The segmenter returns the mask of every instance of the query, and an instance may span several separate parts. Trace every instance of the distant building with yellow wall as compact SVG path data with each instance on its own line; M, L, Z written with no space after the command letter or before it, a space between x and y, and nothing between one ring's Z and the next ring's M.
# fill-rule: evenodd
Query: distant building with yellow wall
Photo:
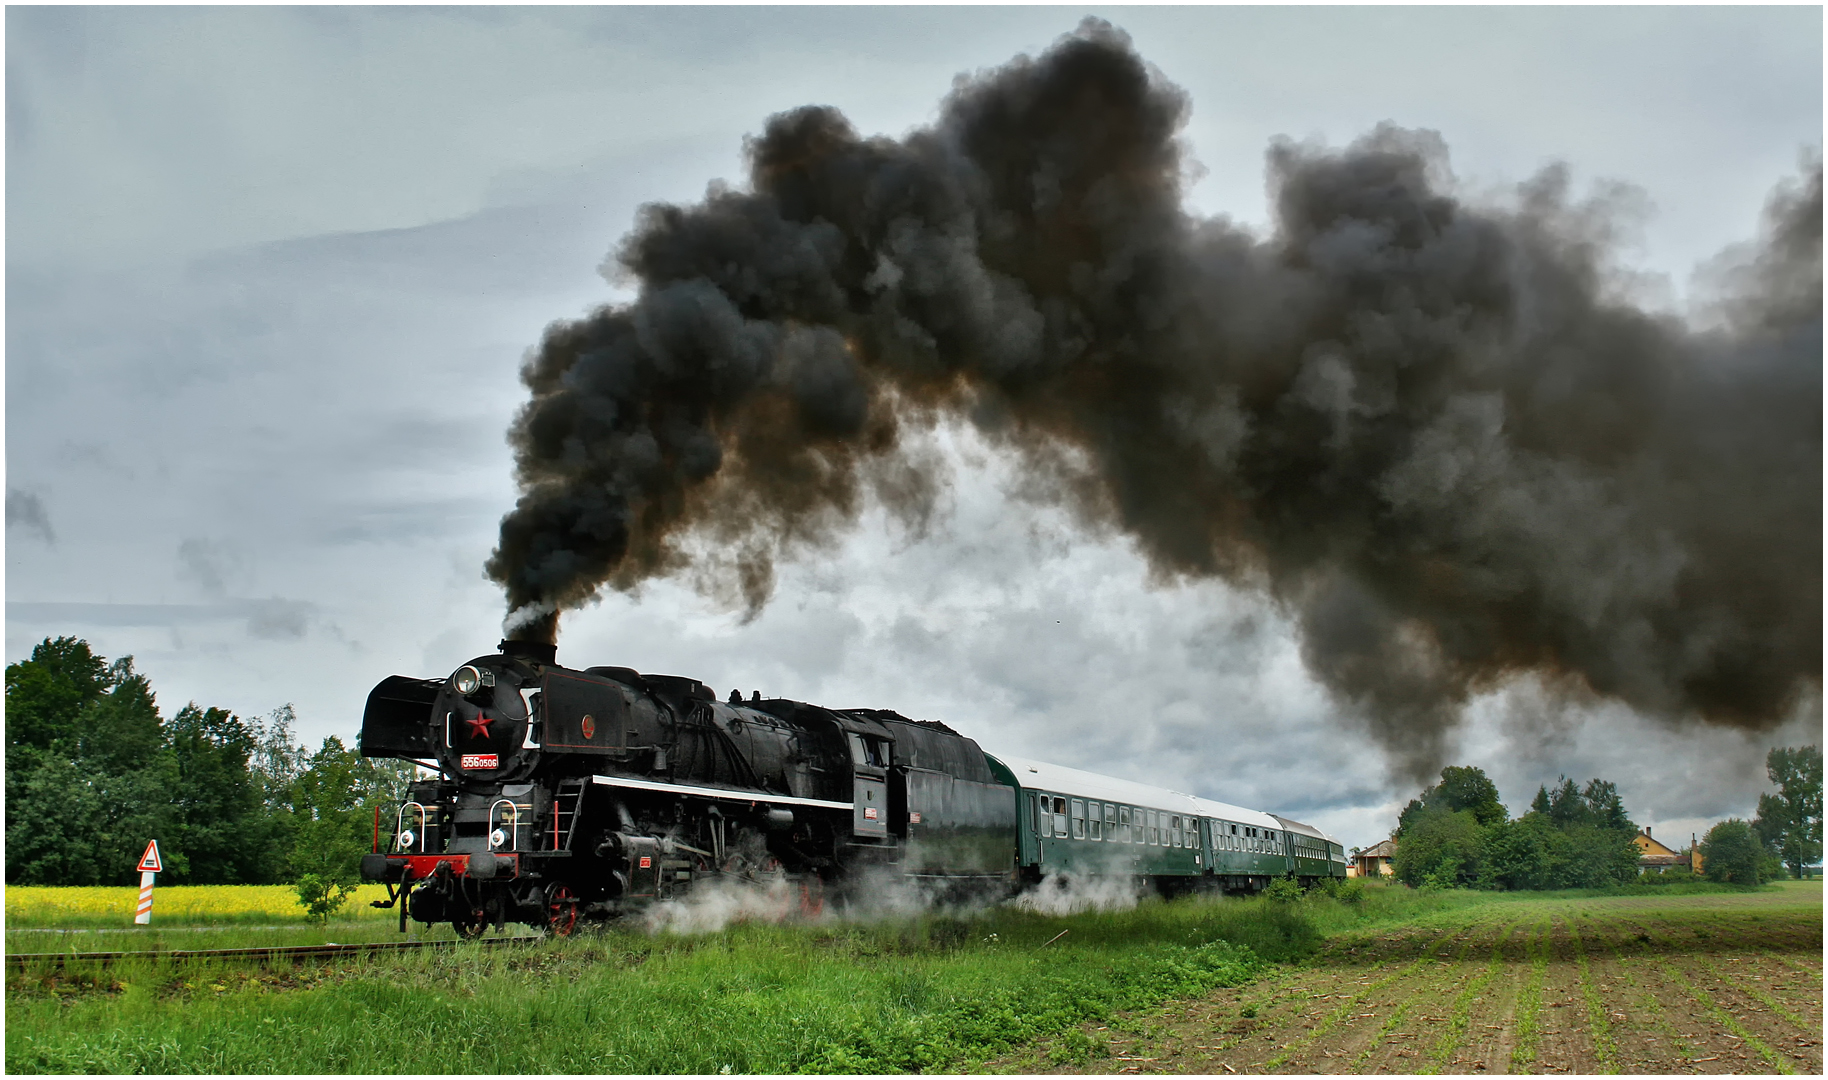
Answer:
M1356 871L1354 876L1375 878L1394 876L1393 860L1396 840L1386 840L1360 851L1353 859L1353 866Z
M1641 853L1638 862L1641 872L1660 872L1683 861L1681 853L1654 839L1648 826L1638 832L1633 841Z

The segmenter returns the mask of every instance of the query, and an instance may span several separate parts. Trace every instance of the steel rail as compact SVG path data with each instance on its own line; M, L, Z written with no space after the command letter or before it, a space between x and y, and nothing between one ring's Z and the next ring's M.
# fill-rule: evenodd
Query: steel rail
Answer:
M253 947L214 949L189 949L67 953L12 953L5 955L8 967L27 968L35 964L62 965L81 962L107 963L133 959L165 960L244 959L312 959L468 944L493 945L541 941L542 937L517 936L479 939L472 941L441 940L435 941L394 941L363 943L328 943L321 945Z

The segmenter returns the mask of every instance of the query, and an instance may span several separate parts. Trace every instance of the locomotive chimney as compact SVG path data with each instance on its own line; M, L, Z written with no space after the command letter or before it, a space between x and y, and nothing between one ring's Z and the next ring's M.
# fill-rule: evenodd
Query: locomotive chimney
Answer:
M546 666L556 666L556 644L551 642L507 639L500 642L498 648L503 655L533 663Z

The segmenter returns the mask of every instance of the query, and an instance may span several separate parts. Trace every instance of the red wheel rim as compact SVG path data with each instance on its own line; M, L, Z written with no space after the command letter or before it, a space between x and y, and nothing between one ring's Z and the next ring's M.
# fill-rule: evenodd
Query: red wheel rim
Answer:
M576 898L568 886L560 885L553 888L549 894L548 904L549 914L548 928L555 936L567 936L574 930L578 916L578 906Z

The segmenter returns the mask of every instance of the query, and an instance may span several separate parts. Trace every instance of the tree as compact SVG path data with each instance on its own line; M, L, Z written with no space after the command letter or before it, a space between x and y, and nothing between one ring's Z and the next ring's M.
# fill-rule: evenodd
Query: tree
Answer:
M1595 778L1590 781L1582 793L1581 800L1585 808L1586 823L1601 829L1624 833L1635 836L1637 829L1625 810L1615 784Z
M1448 766L1442 770L1440 782L1425 789L1417 799L1411 800L1400 814L1396 836L1404 837L1416 815L1425 808L1440 809L1450 813L1469 812L1481 827L1489 827L1506 821L1509 815L1500 800L1497 786L1477 767Z
M1507 821L1508 813L1500 800L1497 786L1478 767L1449 767L1442 769L1441 781L1434 789L1434 797L1442 802L1451 812L1470 812L1481 827L1489 827Z
M1512 890L1538 890L1556 887L1551 868L1552 854L1560 835L1544 813L1533 811L1521 818L1494 828L1487 837L1486 862L1481 885Z
M240 719L222 708L200 708L193 702L178 712L166 726L166 738L177 768L177 782L172 792L174 827L168 846L187 855L188 872L175 878L178 883L263 883L274 880L275 865L266 856L265 836L271 831L271 820L260 800L248 762L256 747L254 732Z
M1820 858L1822 849L1822 754L1816 745L1797 748L1773 748L1767 756L1767 774L1779 791L1761 795L1753 828L1763 842L1789 869L1793 877L1801 877L1802 867Z
M189 704L168 722L161 719L149 679L135 671L131 656L109 661L79 638L44 638L26 660L7 667L6 881L13 884L81 885L130 883L147 840L158 838L170 880L205 884L280 881L286 848L275 840L288 819L270 812L269 796L289 801L290 773L277 782L251 768L270 757L289 761L288 753L262 743L268 732L223 710ZM280 734L290 740L289 714Z
M1484 831L1471 810L1452 811L1442 802L1431 806L1427 805L1412 815L1393 856L1393 869L1398 880L1415 887L1430 885L1446 887L1476 885L1482 873L1485 843Z
M78 729L77 719L83 711L114 687L108 662L92 652L87 642L73 637L46 638L34 648L28 660L6 666L6 710L9 772L13 765L12 749L18 747L48 752L58 742L72 739Z
M366 758L334 736L326 739L293 783L293 841L288 865L295 877L311 873L327 883L353 883L359 870L360 856L370 850L375 809L387 813L403 799L416 770L410 762Z
M155 698L145 677L135 672L131 656L110 663L78 638L64 637L40 641L28 659L7 667L6 877L13 884L124 884L134 880L133 868L147 840L168 834L177 768L165 745ZM188 865L183 850L166 852L167 865L181 875Z
M1635 833L1578 821L1559 827L1547 813L1535 811L1492 831L1488 839L1486 879L1494 888L1523 889L1601 888L1634 880L1637 875L1638 850L1630 841Z
M1728 819L1711 828L1699 847L1704 859L1704 873L1709 880L1740 885L1759 885L1771 879L1777 871L1776 861L1767 851L1748 823L1739 819Z

